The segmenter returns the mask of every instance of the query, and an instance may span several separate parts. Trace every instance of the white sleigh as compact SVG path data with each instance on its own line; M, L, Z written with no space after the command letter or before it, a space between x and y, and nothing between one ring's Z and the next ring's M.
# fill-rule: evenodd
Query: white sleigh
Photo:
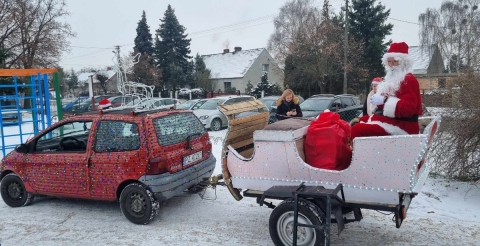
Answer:
M370 209L389 212L393 214L396 227L399 228L407 216L407 211L412 200L420 191L431 168L426 158L440 123L440 117L423 118L420 122L422 134L412 135L356 138L353 143L353 156L349 167L340 171L322 169L310 166L306 161L303 146L309 122L302 127L293 127L287 130L265 130L269 116L269 112L263 112L264 105L257 100L218 107L229 119L228 132L223 144L222 159L223 178L227 187L235 199L240 200L245 196L257 198L257 203L273 209L269 221L269 233L275 245L330 245L330 223L337 223L339 235L344 228L344 224L359 221L363 218L361 209ZM279 204L264 201L267 199L282 200ZM257 112L243 117L248 110Z
M229 119L229 131L224 142L224 149L222 158L224 179L235 198L242 199L239 190L248 190L264 191L273 186L290 185L320 186L333 189L342 183L345 194L346 203L369 203L390 206L399 205L400 194L410 194L414 196L420 191L430 170L430 166L426 159L433 138L440 124L440 117L424 118L431 122L424 129L423 134L376 137L368 137L356 138L353 143L353 155L351 164L347 169L340 171L321 169L313 167L305 162L303 144L308 126L293 130L280 131L262 130L268 122L268 112L261 112L257 114L241 118L235 119L234 115L249 109L261 109L259 101L224 106L220 108Z

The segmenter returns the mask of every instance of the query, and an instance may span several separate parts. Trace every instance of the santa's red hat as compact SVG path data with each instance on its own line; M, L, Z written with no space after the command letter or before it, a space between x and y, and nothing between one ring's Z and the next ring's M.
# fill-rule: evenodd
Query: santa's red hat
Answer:
M413 62L408 52L409 48L409 46L404 42L399 42L397 43L392 43L388 50L384 55L382 59L384 65L387 65L387 58L394 58L404 64L405 68L408 72L412 72L412 68Z
M106 98L104 99L102 99L99 103L99 109L105 109L112 106L110 101Z
M380 84L383 80L381 77L377 77L372 80L372 84L376 84L376 85Z

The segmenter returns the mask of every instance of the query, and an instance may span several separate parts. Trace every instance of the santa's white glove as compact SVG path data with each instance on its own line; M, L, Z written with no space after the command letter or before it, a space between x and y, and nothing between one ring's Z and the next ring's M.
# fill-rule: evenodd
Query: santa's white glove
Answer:
M377 94L373 95L370 99L370 103L374 105L380 105L384 104L384 96L383 96L379 94Z

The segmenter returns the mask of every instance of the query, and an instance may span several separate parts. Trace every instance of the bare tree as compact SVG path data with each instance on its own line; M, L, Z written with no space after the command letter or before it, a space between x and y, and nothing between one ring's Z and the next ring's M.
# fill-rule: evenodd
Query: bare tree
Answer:
M470 72L459 76L452 81L456 86L452 89L452 106L448 108L443 108L442 115L443 118L439 134L434 144L433 151L433 158L434 170L436 173L443 174L449 177L468 180L480 180L480 102L477 97L480 93L480 75Z
M105 72L100 71L95 74L95 78L99 81L101 87L104 92L104 94L107 94L107 85L106 83L109 78Z
M343 56L345 46L344 39L344 29L338 21L334 21L330 18L330 14L328 1L326 0L323 11L318 11L315 6L307 6L308 10L300 8L303 12L309 13L308 17L296 31L292 40L288 43L284 43L288 48L285 64L285 82L291 85L297 92L301 92L304 96L308 96L312 93L332 93L337 92L337 87L341 81L340 76L345 68L348 72L355 72L356 83L366 75L366 70L362 67L360 56L363 52L362 45L355 41L352 36L349 41L348 51L349 55L348 63L344 65ZM296 21L285 18L285 23L293 23ZM349 83L350 88L355 83L354 78ZM289 2L286 6L293 3ZM288 16L297 16L293 14Z
M268 49L273 56L279 66L283 68L286 56L292 53L292 48L291 44L294 43L298 33L301 29L305 28L305 25L309 24L310 26L317 21L316 17L320 16L320 10L314 6L314 1L310 0L293 0L288 2L282 7L281 7L279 15L274 20L274 24L275 30L268 40Z
M458 0L456 1L444 0L439 9L428 8L424 13L420 14L418 19L421 25L419 33L420 38L420 42L423 47L429 47L433 44L437 44L444 58L448 60L448 65L449 72L453 70L458 71L462 64L465 64L467 68L478 70L480 64L478 58L480 50L480 39L476 38L480 35L480 13L478 9L479 0Z
M66 17L70 13L65 9L66 5L64 0L0 0L0 44L6 52L10 54L9 59L5 62L7 67L27 68L44 67L55 67L58 63L63 51L68 50L69 44L68 38L75 36L69 24L62 22L62 18Z

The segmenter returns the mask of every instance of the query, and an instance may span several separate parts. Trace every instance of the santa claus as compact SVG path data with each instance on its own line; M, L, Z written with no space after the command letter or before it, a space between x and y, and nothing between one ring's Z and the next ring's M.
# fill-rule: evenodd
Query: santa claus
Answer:
M422 113L422 104L418 80L412 74L412 60L408 53L408 45L403 42L400 43L392 43L389 49L382 59L383 64L386 70L386 75L383 82L378 85L376 94L371 97L370 102L374 106L373 115L365 115L360 119L359 123L354 125L351 130L351 140L357 137L376 136L396 135L419 134L419 129L418 118Z

